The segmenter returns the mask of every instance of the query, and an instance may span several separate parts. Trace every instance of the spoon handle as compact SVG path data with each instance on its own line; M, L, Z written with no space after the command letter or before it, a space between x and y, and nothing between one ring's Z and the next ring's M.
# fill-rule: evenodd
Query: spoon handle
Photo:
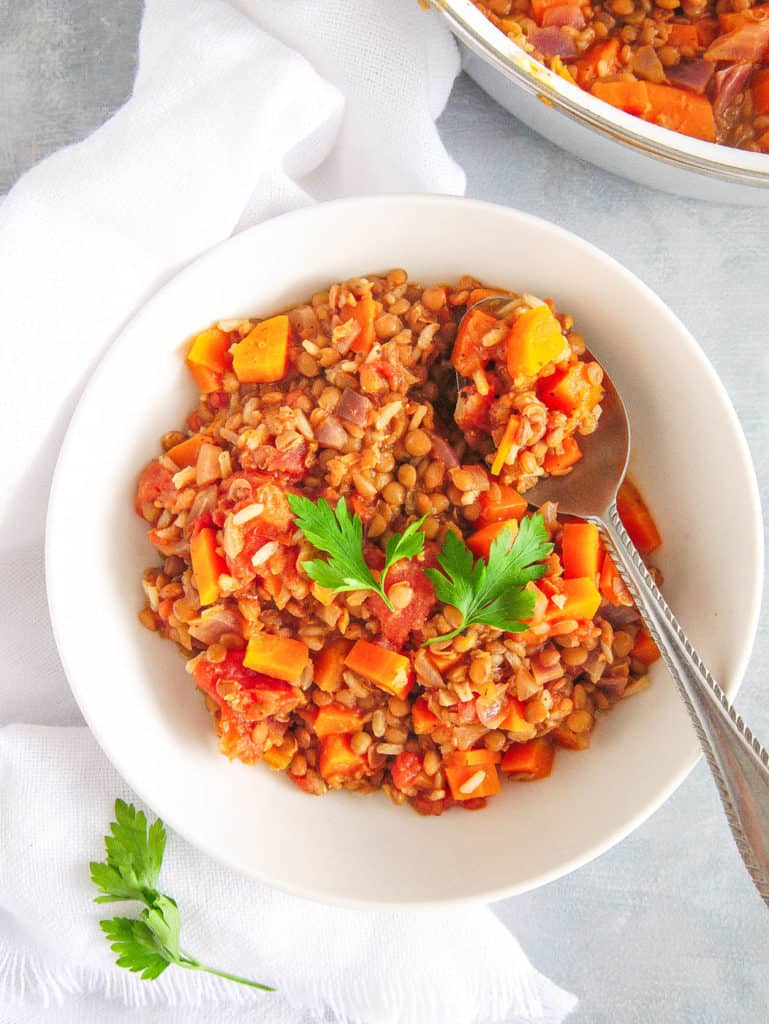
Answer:
M745 725L690 643L652 578L620 520L616 506L613 502L604 519L594 519L608 542L620 572L631 592L649 632L657 645L689 712L708 764L715 780L728 821L742 859L761 897L769 906L769 755Z

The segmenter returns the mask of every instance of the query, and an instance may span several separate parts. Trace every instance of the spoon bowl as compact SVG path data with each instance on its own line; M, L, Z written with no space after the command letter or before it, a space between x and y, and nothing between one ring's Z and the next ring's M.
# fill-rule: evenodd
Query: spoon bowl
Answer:
M625 405L612 381L605 373L602 383L604 391L598 428L591 434L580 438L579 444L583 456L565 476L546 476L533 488L526 492L526 500L537 508L547 501L557 502L561 512L586 518L603 516L614 500L626 473L630 454L631 434L629 419ZM588 358L595 358L586 351Z

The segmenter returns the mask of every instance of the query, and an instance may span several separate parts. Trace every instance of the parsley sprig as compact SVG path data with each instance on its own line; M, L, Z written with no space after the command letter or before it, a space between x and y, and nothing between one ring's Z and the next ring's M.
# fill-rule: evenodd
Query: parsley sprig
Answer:
M303 496L288 494L289 504L296 517L296 523L313 546L330 556L328 560L318 559L303 562L302 566L309 577L326 589L338 592L369 590L378 595L390 611L395 611L384 589L388 571L398 560L415 557L422 551L425 539L421 529L425 516L410 524L403 533L395 533L388 539L385 549L385 563L378 582L365 560L363 550L363 522L357 514L351 513L344 498L340 498L334 510L323 497L315 502Z
M522 518L514 541L509 528L503 529L492 542L487 562L480 558L474 561L472 552L453 531L448 531L438 560L441 571L434 569L425 570L433 585L437 597L445 604L455 607L463 615L461 624L450 632L426 641L424 646L454 638L473 624L487 625L507 632L523 632L529 627L521 620L530 619L534 609L534 595L526 589L526 584L543 576L546 570L541 561L553 551L541 513Z
M275 991L270 987L203 964L181 948L180 941L180 920L177 905L172 898L158 891L156 887L165 849L166 834L162 821L156 820L148 826L145 814L118 798L115 803L115 821L110 824L110 835L105 836L106 861L90 863L91 879L100 891L94 902L101 903L131 900L145 904L139 918L117 917L100 921L100 925L117 957L117 965L140 974L143 980L155 979L171 964L190 970L199 970L264 991Z

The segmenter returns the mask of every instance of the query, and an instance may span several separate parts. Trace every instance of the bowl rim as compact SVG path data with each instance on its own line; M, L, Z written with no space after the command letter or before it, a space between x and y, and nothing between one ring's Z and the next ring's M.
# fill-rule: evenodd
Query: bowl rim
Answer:
M738 653L728 694L733 698L741 684L754 646L759 618L764 575L764 542L762 512L755 469L741 424L727 392L716 371L685 325L651 288L617 260L584 238L548 220L508 206L464 197L426 193L403 193L355 196L303 207L278 215L223 240L190 261L182 270L163 281L154 293L135 310L106 349L87 382L68 425L52 477L46 518L45 549L46 594L53 633L65 675L90 731L118 773L149 808L154 806L143 785L137 785L130 763L110 752L108 739L88 713L84 693L71 666L69 641L60 625L57 613L54 534L58 532L59 496L64 489L65 472L76 437L76 426L116 352L130 340L130 334L145 316L151 318L155 304L162 304L165 292L188 277L195 277L221 258L222 251L233 244L243 244L243 236L257 234L264 225L301 220L321 208L360 210L361 218L372 205L387 207L403 203L430 206L464 205L468 210L490 210L517 218L589 250L594 257L625 278L675 326L691 358L711 380L737 439L736 457L745 475L747 500L753 529L749 541L757 555L757 566L752 589L746 642ZM277 882L254 871L247 875L258 882L299 897L351 909L392 910L424 910L491 903L537 889L568 874L601 856L628 836L663 805L687 777L703 755L698 752L690 756L678 772L621 827L555 867L526 880L468 895L412 900L350 897L299 883ZM244 867L235 855L208 849L175 814L163 811L163 821L195 848L244 875Z
M571 119L625 147L666 164L725 182L760 189L769 189L769 155L696 139L651 123L612 107L553 72L533 58L487 19L469 0L427 0L445 18L455 35L494 68L545 105L553 107Z

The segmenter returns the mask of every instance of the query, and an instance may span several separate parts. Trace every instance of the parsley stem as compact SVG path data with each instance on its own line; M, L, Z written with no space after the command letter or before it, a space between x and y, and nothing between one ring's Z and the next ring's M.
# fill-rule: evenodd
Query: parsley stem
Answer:
M275 988L253 981L226 971L202 964L196 961L181 961L178 965L189 969L196 970L200 970L227 980L268 992L275 992Z
M241 976L203 964L190 954L184 950L180 948L181 958L175 961L181 967L193 970L200 970L218 977L264 991L273 992L277 989L245 978Z

